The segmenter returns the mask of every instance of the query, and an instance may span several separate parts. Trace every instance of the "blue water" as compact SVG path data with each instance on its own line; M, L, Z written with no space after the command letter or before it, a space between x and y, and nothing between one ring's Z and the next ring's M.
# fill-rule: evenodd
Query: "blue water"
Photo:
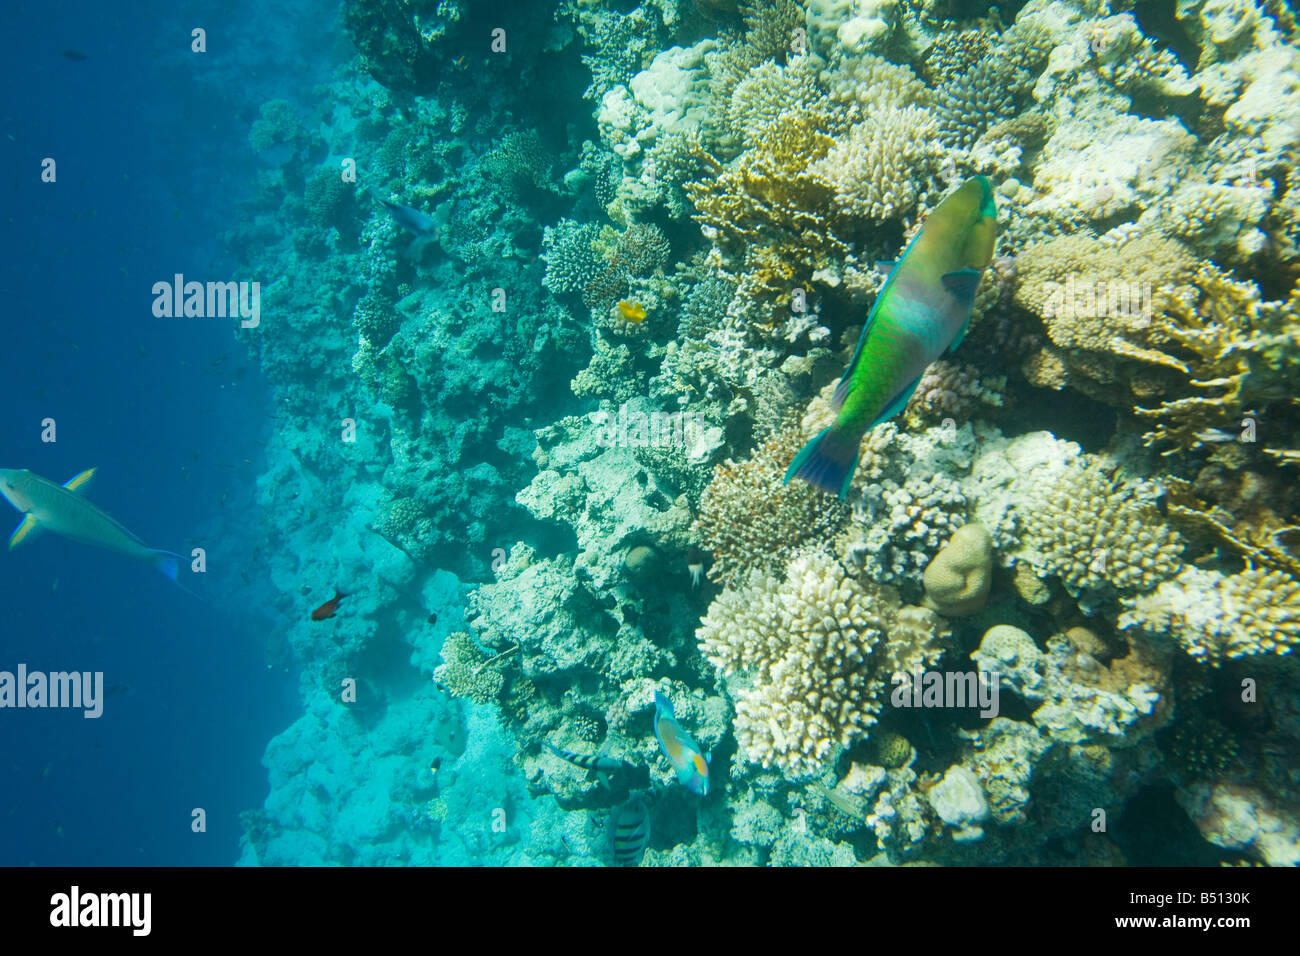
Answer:
M0 227L4 235L0 272L5 338L0 354L0 466L22 468L62 481L92 465L100 469L87 494L150 545L187 553L201 541L213 563L198 601L140 563L49 536L0 556L0 669L101 671L113 691L97 721L70 710L0 711L0 864L226 864L238 854L239 811L261 803L266 781L259 760L266 741L293 714L293 675L265 663L266 620L224 598L221 577L236 572L234 542L247 532L249 493L264 438L267 401L257 375L224 320L154 318L150 287L178 273L224 279L221 235L233 222L246 180L246 151L226 148L247 136L239 117L252 84L221 84L233 71L228 48L201 60L187 51L190 24L206 25L216 49L258 25L249 15L259 5L139 3L114 5L9 3L1 42L6 98L0 121ZM41 183L41 160L57 161L57 183ZM191 831L193 809L206 810L206 833ZM41 442L42 420L54 419L57 442ZM64 48L85 53L84 62L64 57Z

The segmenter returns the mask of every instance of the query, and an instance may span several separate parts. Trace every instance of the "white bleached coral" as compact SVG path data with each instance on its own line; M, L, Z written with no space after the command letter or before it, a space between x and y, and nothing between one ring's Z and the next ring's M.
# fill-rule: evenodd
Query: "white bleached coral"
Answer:
M746 759L796 776L817 771L837 746L845 746L874 723L891 673L933 664L941 655L948 632L938 615L923 609L902 606L892 589L865 585L847 576L834 560L821 553L806 553L793 558L784 581L753 571L745 587L725 590L711 606L696 634L703 654L723 676L736 703L735 736Z
M1300 641L1300 582L1281 571L1255 568L1230 576L1189 566L1176 579L1164 582L1154 593L1133 600L1131 609L1120 617L1121 627L1139 626L1151 632L1175 636L1191 656L1217 667L1223 660L1270 654L1287 655Z

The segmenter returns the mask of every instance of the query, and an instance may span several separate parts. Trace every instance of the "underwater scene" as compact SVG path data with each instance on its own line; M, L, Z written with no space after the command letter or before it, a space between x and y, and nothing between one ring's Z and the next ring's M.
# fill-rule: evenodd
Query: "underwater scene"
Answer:
M15 526L0 565L6 609L0 629L0 864L276 866L1298 866L1300 851L1300 25L1282 0L514 0L150 0L130 5L13 3L5 43L3 349L0 492Z

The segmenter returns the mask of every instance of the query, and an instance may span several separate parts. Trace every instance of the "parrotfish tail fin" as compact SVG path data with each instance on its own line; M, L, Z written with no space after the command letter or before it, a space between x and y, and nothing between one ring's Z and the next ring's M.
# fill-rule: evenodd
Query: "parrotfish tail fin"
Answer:
M831 426L821 432L804 446L795 457L787 470L784 481L787 485L791 479L797 477L825 491L836 494L841 500L847 496L858 461L861 435L850 439L838 432Z
M172 581L179 584L178 578L180 563L190 560L184 556L168 551L155 549L150 551L152 562L157 569Z
M654 691L654 703L658 712L664 714L670 718L674 717L673 707L670 701L657 690Z

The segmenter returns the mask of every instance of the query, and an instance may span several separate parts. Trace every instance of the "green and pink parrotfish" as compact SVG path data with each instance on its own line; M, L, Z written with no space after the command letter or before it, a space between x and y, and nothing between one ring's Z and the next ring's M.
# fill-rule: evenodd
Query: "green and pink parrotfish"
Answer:
M847 496L858 461L862 435L900 412L913 394L926 368L946 351L956 349L967 331L981 274L991 262L996 234L996 208L991 184L985 176L975 176L939 203L892 269L869 314L853 357L833 396L832 409L837 413L833 424L813 438L794 458L785 474L785 483L796 477L842 498Z

